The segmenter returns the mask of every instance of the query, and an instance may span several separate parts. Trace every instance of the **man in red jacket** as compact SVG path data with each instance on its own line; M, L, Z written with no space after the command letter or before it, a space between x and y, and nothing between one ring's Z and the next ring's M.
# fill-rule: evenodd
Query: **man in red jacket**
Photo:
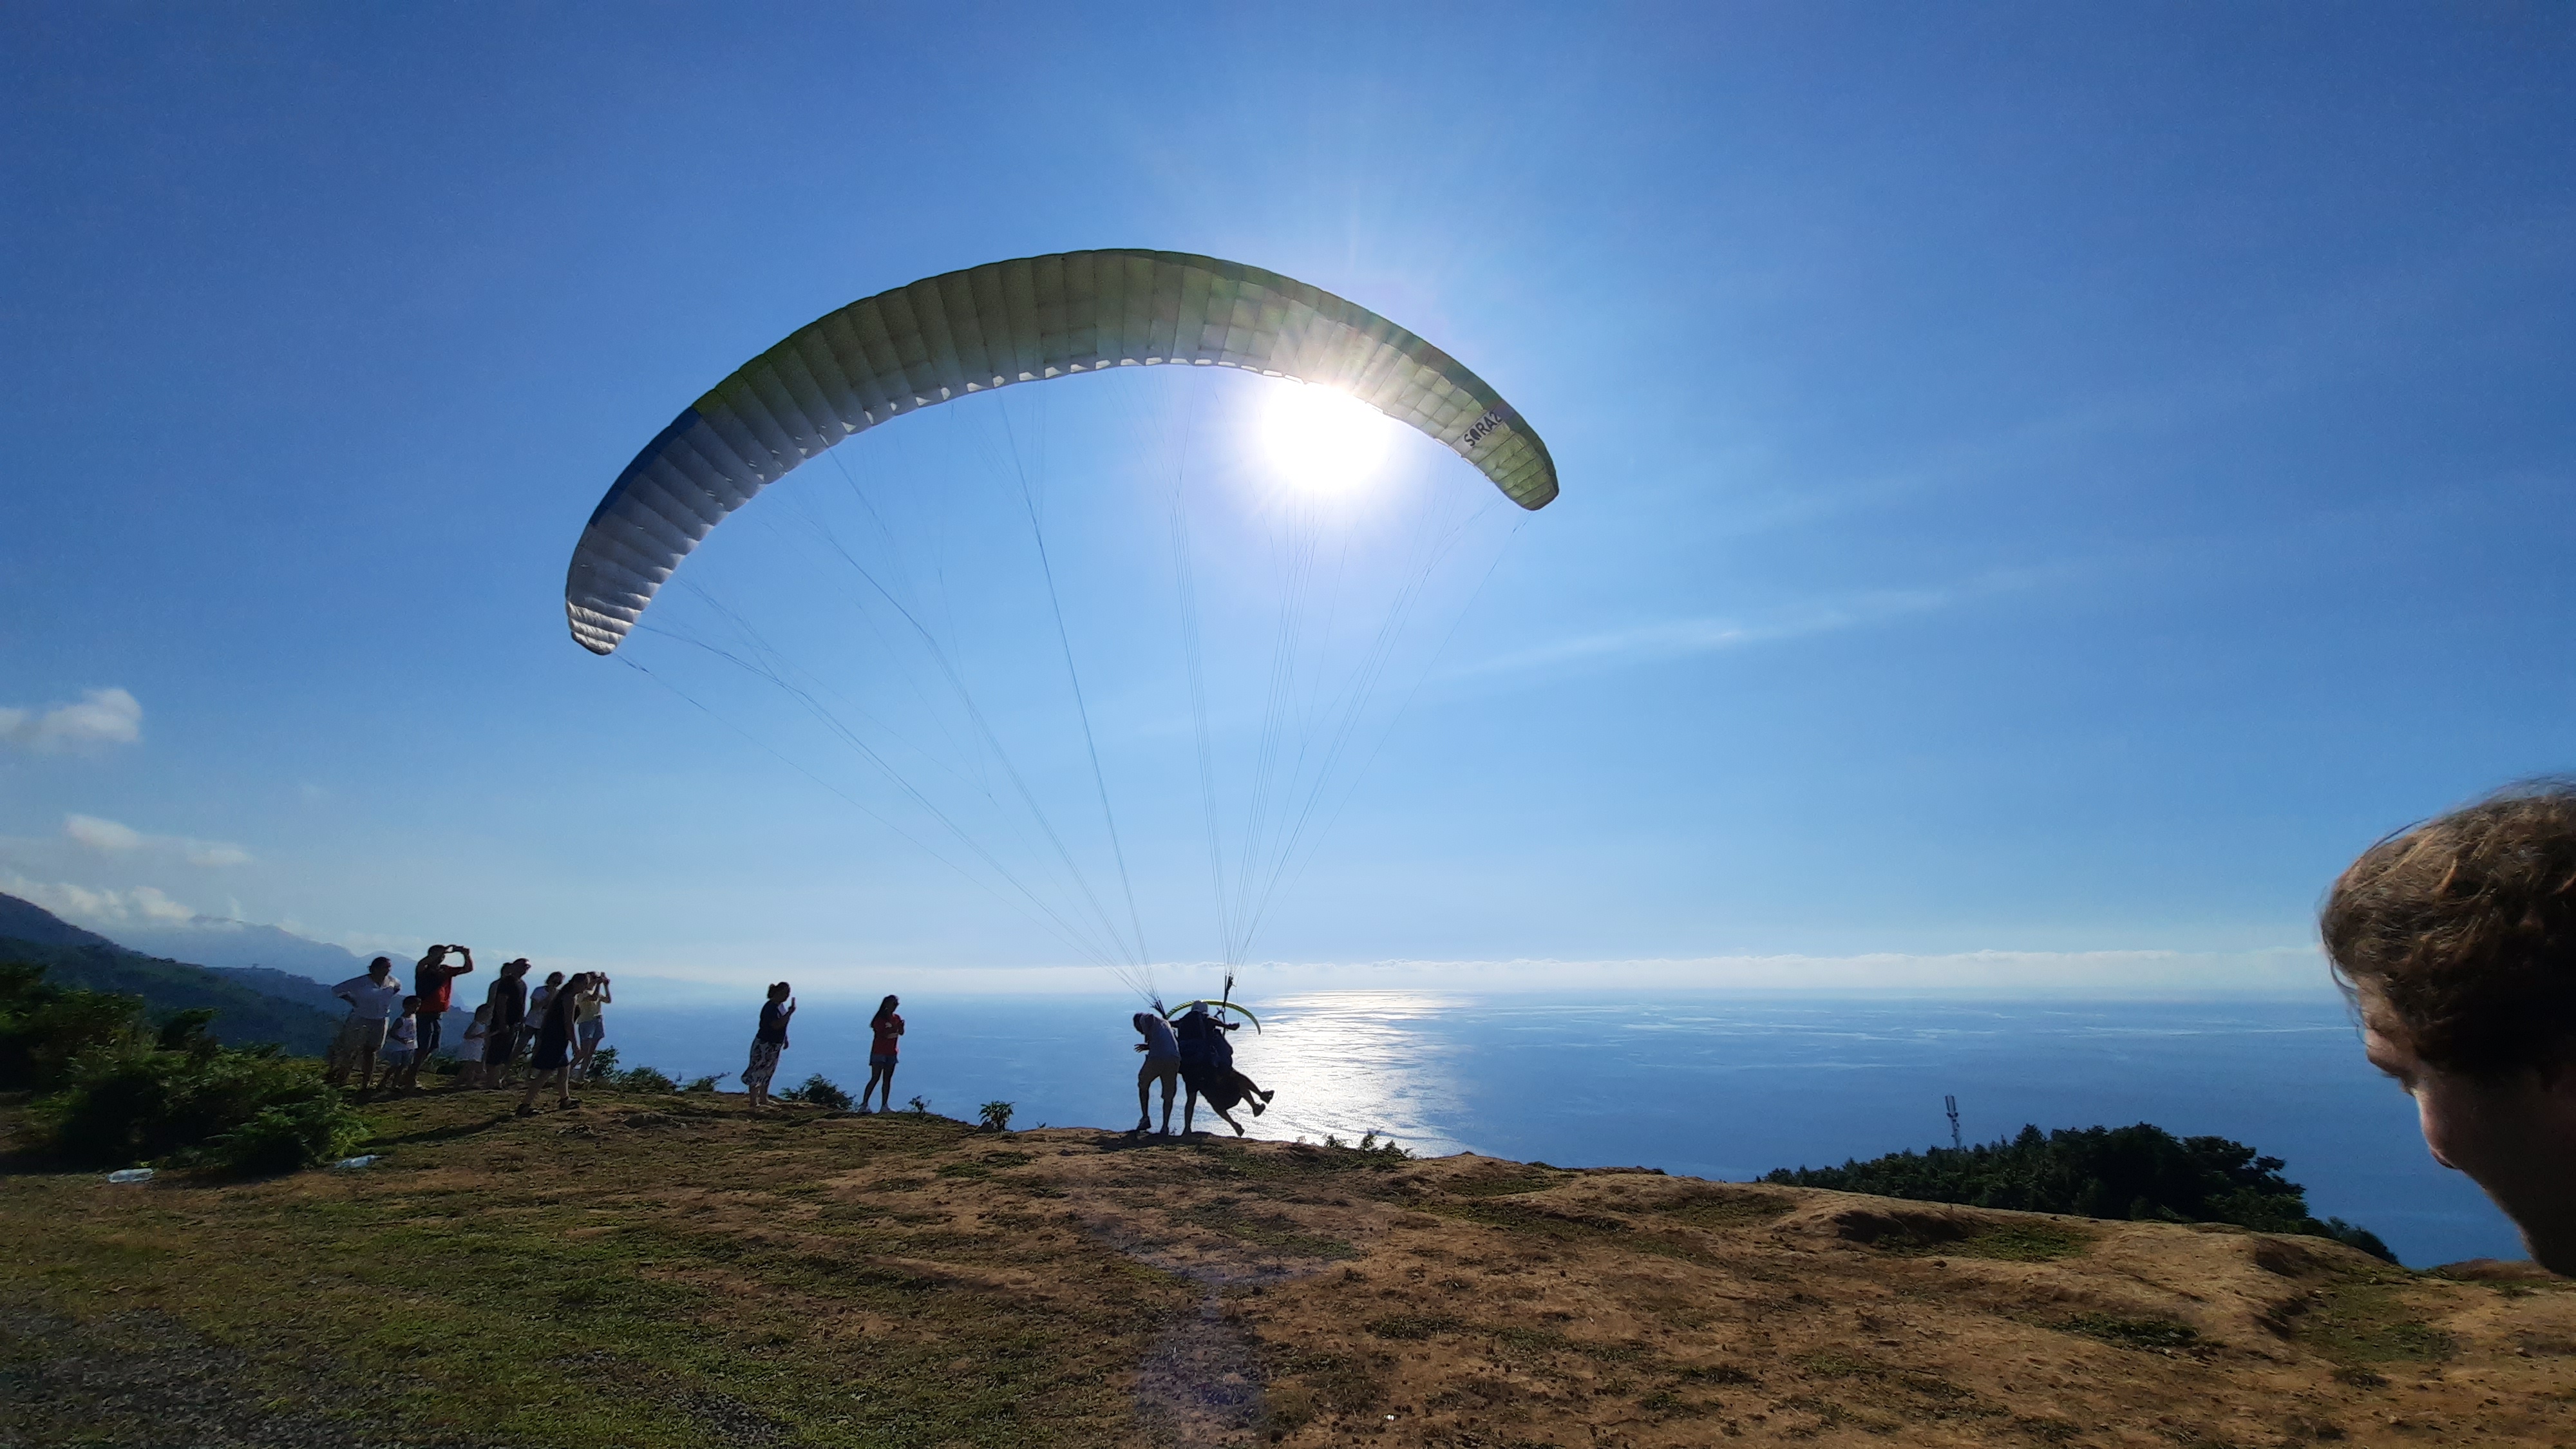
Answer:
M421 999L417 1012L418 1043L411 1060L405 1085L416 1086L420 1064L437 1051L442 1039L441 1018L450 1009L454 978L475 971L470 948L459 945L436 944L415 965L414 993ZM451 952L459 955L462 964L448 965L447 958Z

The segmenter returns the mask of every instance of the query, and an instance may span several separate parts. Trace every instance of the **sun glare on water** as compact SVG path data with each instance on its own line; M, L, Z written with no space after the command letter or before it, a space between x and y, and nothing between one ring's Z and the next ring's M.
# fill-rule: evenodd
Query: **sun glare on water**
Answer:
M1276 388L1266 405L1262 426L1264 448L1273 467L1295 490L1316 498L1341 498L1356 494L1375 476L1388 450L1390 420L1348 395L1323 386L1296 384Z

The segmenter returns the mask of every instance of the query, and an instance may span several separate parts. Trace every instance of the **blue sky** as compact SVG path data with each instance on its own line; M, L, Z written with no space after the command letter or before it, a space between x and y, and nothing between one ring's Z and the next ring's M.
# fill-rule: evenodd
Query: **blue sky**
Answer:
M797 6L14 8L0 24L6 513L0 560L0 886L105 922L207 911L369 947L430 941L705 980L1014 980L1082 958L780 757L872 796L753 679L705 675L698 709L564 636L562 569L583 519L624 462L698 392L793 328L861 295L983 260L1099 245L1202 251L1302 277L1431 336L1498 386L1549 440L1565 484L1417 638L1404 709L1250 954L1343 982L1372 962L1455 963L1452 980L1931 985L1972 978L2090 990L2157 978L2195 989L2312 979L2310 911L2334 871L2379 833L2518 776L2571 767L2571 459L2576 453L2576 19L2562 8L1808 7L905 9ZM1149 376L1021 389L954 423L910 418L838 451L894 488L956 476L996 435L1040 424L1070 634L1103 691L1103 750L1155 956L1193 962L1217 951L1188 781L1148 690L1177 676L1123 418L1191 405L1234 444L1253 423L1233 391ZM763 498L692 565L790 636L817 594ZM1008 546L964 529L960 569L1002 571ZM998 642L984 656L1002 695L1037 666ZM1483 486L1402 450L1389 478ZM1067 755L1035 752L1049 792L1090 788Z

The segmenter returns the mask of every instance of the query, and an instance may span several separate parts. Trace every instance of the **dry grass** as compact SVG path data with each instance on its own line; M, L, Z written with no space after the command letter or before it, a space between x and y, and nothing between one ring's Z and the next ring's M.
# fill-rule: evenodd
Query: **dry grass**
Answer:
M2328 1243L2021 1215L1458 1158L1421 1162L1285 1144L1167 1143L1072 1129L993 1135L936 1117L746 1116L738 1098L596 1096L578 1113L514 1120L499 1097L429 1097L382 1108L385 1160L371 1169L230 1186L166 1180L140 1190L36 1172L0 1179L0 1212L18 1247L0 1260L0 1441L14 1444L1057 1445L1200 1442L1427 1445L2008 1444L2566 1443L2576 1439L2564 1377L2576 1350L2576 1296L2546 1284L2457 1282L2395 1272Z

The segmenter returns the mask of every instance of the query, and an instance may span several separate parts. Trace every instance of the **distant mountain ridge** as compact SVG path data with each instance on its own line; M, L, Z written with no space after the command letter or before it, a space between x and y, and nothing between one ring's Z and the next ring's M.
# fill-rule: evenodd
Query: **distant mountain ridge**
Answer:
M108 938L69 924L41 907L16 897L0 893L0 937L50 946L91 947L100 946L115 947L119 944Z
M149 955L64 921L30 902L0 893L0 961L20 961L44 967L48 980L84 989L140 996L155 1020L189 1008L211 1008L216 1014L208 1030L230 1045L276 1042L294 1054L319 1055L338 1028L342 1006L322 984L270 970L223 972L192 963Z
M201 915L184 924L121 926L111 928L117 943L145 954L192 962L227 972L258 970L308 979L325 987L364 973L373 955L360 955L336 944L314 941L276 927ZM415 953L397 951L390 953L398 970L407 970Z

